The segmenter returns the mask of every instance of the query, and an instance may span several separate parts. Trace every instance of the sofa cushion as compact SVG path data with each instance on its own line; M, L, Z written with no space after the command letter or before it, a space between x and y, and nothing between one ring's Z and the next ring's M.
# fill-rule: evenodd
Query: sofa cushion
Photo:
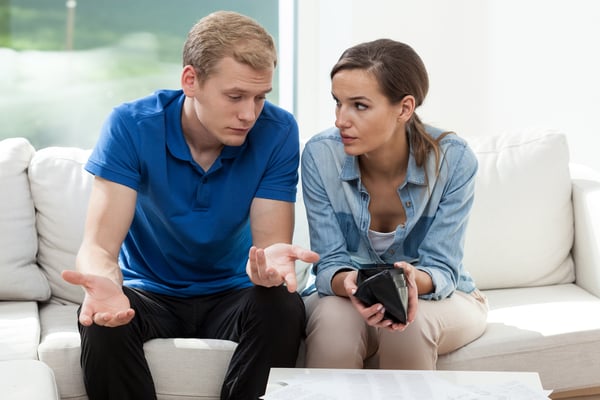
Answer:
M46 400L59 400L53 372L47 365L42 362L35 360L15 360L11 361L0 361L0 385L3 400L21 400L25 399Z
M185 399L189 398L214 399L220 398L221 387L230 361L237 344L228 340L205 339L180 339L153 339L144 344L145 354L154 379L158 398L171 399ZM189 371L201 371L198 373L189 373Z
M589 386L591 382L597 382L600 375L600 317L600 299L574 284L564 284L540 287L492 290L484 292L489 299L490 309L486 331L479 339L456 351L439 357L437 367L444 370L478 370L535 371L539 373L544 388L562 391Z
M38 306L36 301L0 301L0 360L37 359L37 350L40 337L40 322L38 314Z
M38 248L37 235L35 224L35 211L27 175L27 171L30 160L35 151L32 145L24 138L13 138L0 141L0 188L2 192L0 204L0 266L0 300L47 300L50 295L50 288L46 278L38 267L35 260Z
M77 148L59 147L49 147L37 151L30 163L29 172L31 191L37 212L36 219L39 243L38 263L46 275L50 284L53 301L79 303L83 300L83 289L66 283L61 277L61 272L65 269L74 269L76 255L82 239L88 200L93 180L92 176L83 169L91 151Z
M566 138L563 134L551 131L533 130L503 134L498 136L468 139L479 160L479 170L476 178L475 199L466 235L464 264L475 280L479 289L515 288L574 282L574 266L570 251L573 245L574 232L573 211L571 196L571 181L569 171L569 153Z
M87 399L80 362L81 350L80 345L81 341L77 323L77 305L65 305L49 303L40 306L39 312L41 327L40 343L38 349L38 358L53 369L59 392L62 399Z
M191 398L218 399L222 382L229 363L237 344L232 341L208 339L178 339L154 339L145 343L144 348L148 362L154 378L158 399L186 399ZM46 304L40 307L40 317L42 328L39 350L39 359L49 365L54 371L58 387L62 398L77 399L85 399L85 388L83 384L83 376L80 365L81 343L76 320L77 305ZM202 371L198 373L189 373L189 371Z

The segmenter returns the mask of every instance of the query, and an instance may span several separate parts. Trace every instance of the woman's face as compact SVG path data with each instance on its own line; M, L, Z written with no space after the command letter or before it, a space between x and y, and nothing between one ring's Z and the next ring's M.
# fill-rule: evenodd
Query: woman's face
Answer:
M403 101L393 106L380 90L378 83L372 74L362 69L351 69L338 71L332 79L332 94L336 103L335 119L335 125L340 131L346 154L358 155L375 151L385 146L393 145L394 141L405 135L405 124L406 120L403 116Z

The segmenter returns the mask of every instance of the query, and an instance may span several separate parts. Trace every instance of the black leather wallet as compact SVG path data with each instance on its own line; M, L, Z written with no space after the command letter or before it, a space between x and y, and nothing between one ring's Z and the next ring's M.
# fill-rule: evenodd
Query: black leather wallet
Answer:
M394 268L393 265L375 265L377 266L366 268L362 268L358 270L357 285L357 289L354 296L367 306L370 306L377 303L381 303L385 308L384 318L389 319L396 323L406 324L408 300L408 290L402 269Z

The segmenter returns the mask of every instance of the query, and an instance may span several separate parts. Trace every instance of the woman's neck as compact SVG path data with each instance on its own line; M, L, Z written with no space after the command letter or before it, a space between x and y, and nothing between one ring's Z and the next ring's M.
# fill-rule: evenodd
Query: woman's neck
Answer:
M357 156L361 172L361 177L371 180L380 180L395 181L400 179L404 180L408 165L410 151L408 142L404 136L405 140L398 141L386 144L374 151Z

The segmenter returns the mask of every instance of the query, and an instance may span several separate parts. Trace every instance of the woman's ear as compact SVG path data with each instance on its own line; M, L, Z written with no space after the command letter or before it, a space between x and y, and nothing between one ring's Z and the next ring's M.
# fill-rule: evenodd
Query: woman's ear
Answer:
M413 114L415 110L415 106L416 102L414 96L408 95L402 99L398 105L398 120L405 123L409 121Z
M193 66L187 65L182 69L181 80L181 84L184 94L189 97L193 96L195 92L197 85L197 80L198 80L196 72Z

